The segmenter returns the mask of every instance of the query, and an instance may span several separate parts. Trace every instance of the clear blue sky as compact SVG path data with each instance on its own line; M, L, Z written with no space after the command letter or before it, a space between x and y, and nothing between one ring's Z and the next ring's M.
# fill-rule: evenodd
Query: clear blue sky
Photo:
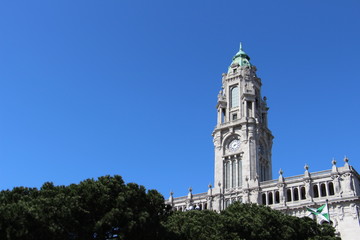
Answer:
M22 1L0 1L0 189L10 189L16 186L40 187L44 181L51 181L58 185L65 185L108 174L119 174L128 182L134 182L157 189L167 197L171 188L177 196L185 195L191 185L196 193L205 192L208 184L213 182L213 146L211 134L215 126L217 94L221 86L221 74L226 71L241 41L246 52L250 55L252 64L256 65L263 84L262 93L268 97L269 113L269 126L275 136L273 150L273 176L277 179L279 169L283 168L285 177L302 174L305 163L309 164L311 171L330 169L333 156L342 167L344 154L350 158L350 164L360 171L359 135L360 99L360 2L355 0L337 1L176 1L85 0Z

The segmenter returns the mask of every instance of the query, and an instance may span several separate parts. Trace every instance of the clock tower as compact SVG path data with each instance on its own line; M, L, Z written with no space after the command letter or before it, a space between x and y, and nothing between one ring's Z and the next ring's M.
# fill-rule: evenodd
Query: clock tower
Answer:
M267 114L269 109L266 102L266 97L262 97L261 91L262 81L256 74L256 67L250 63L250 58L243 50L240 43L240 48L233 58L227 72L222 75L222 86L219 93L216 107L217 111L217 123L212 135L215 148L215 165L214 186L209 184L207 192L193 194L191 187L187 196L174 198L172 192L167 203L176 211L201 210L205 209L219 212L226 209L229 205L235 202L262 204L289 215L300 217L305 217L309 215L309 207L316 209L322 206L326 206L332 225L343 240L357 239L360 234L360 174L348 163L349 159L345 157L343 166L336 166L337 162L333 159L332 168L318 172L309 172L309 165L305 165L305 172L301 175L289 177L284 177L284 172L280 169L278 178L272 180L272 146L273 136L268 127ZM320 223L325 219L318 219Z
M250 58L243 50L240 43L240 49L233 58L227 72L222 75L222 88L218 95L218 99L216 107L217 111L217 124L212 134L215 148L215 191L220 192L236 191L237 192L247 188L252 184L272 179L272 171L271 152L273 136L268 128L267 119L267 115L268 109L266 101L266 97L261 98L261 79L256 76L256 67L250 63Z

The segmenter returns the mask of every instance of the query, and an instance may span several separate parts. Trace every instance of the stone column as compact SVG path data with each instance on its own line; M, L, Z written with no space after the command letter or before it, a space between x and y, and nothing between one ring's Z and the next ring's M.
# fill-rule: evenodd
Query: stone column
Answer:
M269 205L268 193L267 192L263 193L265 194L266 204L267 205Z
M219 125L223 122L221 120L222 110L223 109L219 108L218 109L217 124Z
M236 187L239 187L239 166L238 168L239 164L239 159L237 158L235 158L235 165L236 169L235 169L236 171L236 175L235 173L236 177L235 175L236 178L236 182L235 180Z
M233 171L233 162L230 158L229 156L230 169L229 184L230 188L234 187L233 184L233 173L232 175Z
M244 113L245 117L248 117L248 111L247 102L245 99L244 104Z
M252 116L254 119L256 114L255 113L255 102L252 102Z

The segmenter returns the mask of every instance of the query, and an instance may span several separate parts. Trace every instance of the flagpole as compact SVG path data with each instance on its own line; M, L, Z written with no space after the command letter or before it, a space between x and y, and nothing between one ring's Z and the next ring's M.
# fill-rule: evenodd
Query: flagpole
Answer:
M326 199L326 205L328 213L329 220L329 224L331 224L330 214L329 209L328 203L328 199Z

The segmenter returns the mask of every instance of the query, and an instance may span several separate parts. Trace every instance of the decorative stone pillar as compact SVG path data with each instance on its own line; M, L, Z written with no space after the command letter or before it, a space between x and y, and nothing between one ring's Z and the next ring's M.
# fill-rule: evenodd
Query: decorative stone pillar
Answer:
M207 201L207 209L211 210L213 209L212 206L212 202L213 198L212 193L212 186L210 183L208 186Z
M278 182L277 186L279 190L279 204L283 204L284 206L286 205L285 194L285 180L283 176L283 172L281 168L279 171L279 175Z
M305 169L303 181L305 186L305 196L307 200L312 202L313 201L313 197L311 191L312 183L311 185L312 179L311 181L311 176L308 170L309 168L310 167L306 164L305 163L304 169ZM301 188L300 190L300 196L301 194Z
M348 163L349 159L346 157L344 158L345 166L344 164L345 171L342 175L341 177L342 177L344 184L342 190L343 188L343 194L349 196L355 196L355 193L353 183L353 173L352 173L350 165Z
M332 162L332 169L331 176L334 187L335 194L340 197L341 197L341 190L340 179L340 175L337 168L336 163L337 163L335 159L333 159Z
M189 191L186 203L187 203L187 210L190 210L192 208L193 198L192 192L192 188L191 187L188 189Z
M174 206L174 202L173 193L171 190L170 194L169 201L171 207L173 208Z

